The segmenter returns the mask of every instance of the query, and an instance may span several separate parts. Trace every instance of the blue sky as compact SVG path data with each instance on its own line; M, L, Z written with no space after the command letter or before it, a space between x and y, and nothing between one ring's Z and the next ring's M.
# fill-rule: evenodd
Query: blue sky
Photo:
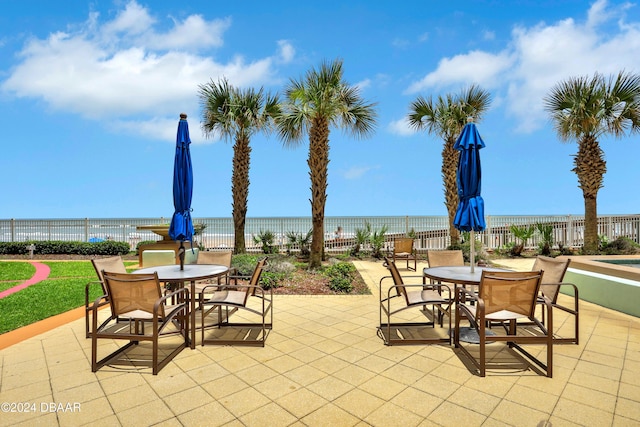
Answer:
M572 169L577 144L560 142L542 107L542 99L557 82L572 76L615 74L621 70L640 73L640 3L616 1L428 1L379 2L201 1L16 1L0 0L0 121L3 139L0 166L4 180L0 218L106 218L171 216L173 210L171 186L177 124L180 112L189 114L195 187L192 206L194 217L231 217L231 143L202 135L200 128L201 109L197 95L198 85L226 76L233 85L279 92L291 78L298 79L325 60L343 59L345 81L359 86L364 99L377 103L377 129L371 138L356 140L334 128L331 133L327 216L400 215L446 215L440 171L442 142L426 132L414 133L405 122L410 103L420 95L427 97L459 92L475 82L493 95L491 109L478 127L484 141L482 193L487 215L584 214L583 197ZM248 213L249 217L310 216L307 140L295 148L285 148L277 136L253 136ZM627 189L639 180L640 135L618 139L601 139L608 167L598 198L599 214L627 214L640 212L639 193Z

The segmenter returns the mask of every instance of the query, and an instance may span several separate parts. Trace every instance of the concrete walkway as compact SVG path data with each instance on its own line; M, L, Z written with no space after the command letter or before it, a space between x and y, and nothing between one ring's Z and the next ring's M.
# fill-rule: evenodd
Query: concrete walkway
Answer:
M375 332L378 324L378 282L388 271L379 263L361 261L355 264L373 291L373 296L275 296L274 328L264 348L199 346L182 352L155 377L148 368L105 367L95 374L90 371L90 340L85 339L83 318L0 351L0 402L11 403L2 407L0 426L73 426L88 425L123 426L382 426L580 426L633 426L640 425L640 319L581 302L581 344L554 346L554 378L549 379L532 370L527 364L515 363L511 370L490 369L486 378L479 378L469 367L469 362L449 345L385 346ZM556 315L556 326L564 328L569 319Z

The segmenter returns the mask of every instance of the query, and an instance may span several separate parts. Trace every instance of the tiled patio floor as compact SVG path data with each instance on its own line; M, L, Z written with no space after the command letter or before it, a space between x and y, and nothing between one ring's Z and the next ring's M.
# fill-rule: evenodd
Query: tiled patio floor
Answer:
M95 374L90 371L90 340L85 339L83 318L0 351L0 402L16 403L12 409L21 409L26 402L33 412L9 413L3 403L0 426L74 426L78 425L133 426L219 426L426 426L430 425L459 426L575 426L640 426L640 319L583 302L581 306L581 345L554 345L554 378L549 379L531 370L490 371L485 379L472 373L465 358L448 345L385 346L375 332L378 321L378 280L388 273L381 263L360 262L356 265L373 290L373 296L275 296L274 328L264 348L197 346L195 350L185 349L155 377L148 368L127 371L107 366ZM514 269L529 269L531 264L510 265ZM555 323L560 325L564 318L557 314Z

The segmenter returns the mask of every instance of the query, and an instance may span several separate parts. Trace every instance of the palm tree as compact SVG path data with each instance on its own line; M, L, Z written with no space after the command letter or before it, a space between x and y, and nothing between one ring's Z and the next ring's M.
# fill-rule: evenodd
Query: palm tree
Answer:
M278 131L285 144L296 144L301 142L304 135L308 133L309 141L308 163L311 181L312 240L310 249L309 264L310 269L319 267L323 258L324 246L324 218L329 158L329 141L330 127L335 126L348 130L356 137L369 135L374 130L376 115L373 104L368 104L361 98L358 87L352 87L343 81L343 60L335 60L331 62L323 62L318 69L312 68L303 79L290 81L285 90L285 100L281 106L281 114L277 120Z
M217 82L211 81L207 84L199 85L199 96L202 107L202 127L207 138L218 133L225 139L234 141L234 148L232 179L233 210L232 215L234 223L234 253L246 253L245 238L245 229L249 183L250 155L251 151L250 142L251 136L259 131L266 131L272 123L272 119L278 110L279 97L264 92L263 87L257 91L251 88L245 89L238 89L229 84L226 78L222 78Z
M431 97L427 100L420 95L410 106L410 111L408 117L409 124L416 130L421 131L426 129L429 134L434 134L440 137L444 142L442 153L442 165L441 170L444 187L445 203L448 213L451 245L460 242L460 232L454 227L454 221L459 201L456 176L458 166L459 152L453 148L459 135L467 122L467 117L473 117L475 121L479 121L488 108L491 102L490 94L477 86L473 85L456 95L448 94L443 97L439 96L435 102Z
M603 151L599 145L598 138L608 134L618 138L626 134L640 131L640 75L620 71L616 77L612 75L607 79L596 72L593 77L583 77L571 78L556 85L544 99L545 109L550 115L559 138L563 141L576 140L578 144L578 152L574 159L574 167L572 171L576 173L583 194L585 211L584 253L591 254L597 252L599 245L597 230L597 194L599 189L603 187L603 176L606 171L606 164Z

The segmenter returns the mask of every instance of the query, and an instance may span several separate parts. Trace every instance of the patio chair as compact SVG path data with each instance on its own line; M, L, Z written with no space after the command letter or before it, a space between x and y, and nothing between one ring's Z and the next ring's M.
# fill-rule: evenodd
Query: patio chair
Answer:
M107 289L108 301L111 307L111 315L109 321L98 326L98 308L106 296L98 298L93 305L92 340L92 373L113 361L126 350L142 341L149 341L152 345L150 362L153 375L157 375L160 370L181 351L189 345L188 335L189 325L189 291L184 287L163 296L157 274L123 274L103 271L103 277ZM97 355L98 347L98 339L119 340L128 340L128 343L99 360ZM168 346L171 339L175 346L171 352L163 345L161 349L159 343L160 338L166 339ZM131 363L138 362L141 351L137 351L131 358ZM180 302L168 306L167 301L174 299Z
M218 285L214 284L203 288L200 297L200 304L202 308L201 324L205 325L205 318L213 313L218 317L216 324L217 328L209 331L205 338L205 328L202 328L202 344L259 346L263 347L273 323L273 313L272 308L273 292L270 288L268 294L259 285L261 275L266 265L267 257L258 262L248 283L235 285L229 284ZM229 319L232 313L236 318L240 318L238 322L230 322ZM209 288L214 292L209 294Z
M427 250L427 259L429 267L452 266L464 266L464 259L462 250Z
M458 288L455 295L456 303L456 316L454 332L454 345L461 350L473 363L478 370L481 377L485 377L487 364L486 349L487 343L497 341L506 342L510 348L514 349L545 370L547 378L552 376L553 334L549 332L554 324L550 301L544 297L548 312L547 323L548 329L535 317L535 313L542 274L542 271L524 272L493 272L483 271L478 293L471 292L463 288ZM466 345L460 345L460 321L463 316L467 318L478 333L479 349L479 358L474 357ZM542 362L520 346L520 344L545 344L547 352L546 363ZM495 333L489 336L486 329L488 323L500 323L504 328L505 334ZM519 319L526 319L535 325L519 323Z
M89 338L90 334L90 314L93 310L93 301L90 301L90 290L93 286L100 285L102 291L102 295L107 295L106 288L102 273L103 270L111 272L122 273L127 273L127 271L123 260L121 256L115 256L106 258L92 259L91 261L99 280L87 283L85 287L85 324L86 338ZM105 306L109 304L108 297L102 301L101 306Z
M571 283L563 283L564 276L570 263L570 259L560 259L543 256L537 256L533 267L533 271L542 270L543 274L540 287L541 293L538 299L538 304L543 308L541 321L545 325L547 315L544 309L546 306L544 300L544 296L551 301L551 307L561 310L574 316L574 337L560 337L554 331L554 343L579 343L579 300L577 286ZM574 301L573 307L569 307L561 305L557 302L560 290L562 286L572 287Z
M442 284L405 284L393 260L385 259L386 264L392 276L386 276L381 279L379 284L380 304L379 310L380 314L380 322L378 333L386 345L403 344L416 344L451 343L451 337L449 331L451 327L451 311L452 295L449 286ZM443 327L443 320L445 314L449 320L449 328L444 335L435 333L425 334L424 326L430 326L434 329L437 322ZM403 311L414 308L420 311L419 316L428 318L417 322L416 316L411 316ZM393 284L385 293L382 288L384 280L393 279ZM431 320L428 316L426 306L431 306ZM417 278L422 276L405 276Z
M392 257L394 264L398 260L406 260L406 268L409 270L416 271L417 265L417 253L414 247L414 238L395 238L393 241L393 250ZM414 267L411 269L409 262L413 260Z
M232 269L231 265L232 259L232 251L204 251L199 253L197 264L211 264L222 265L228 268L230 270L224 276L220 276L216 279L217 285L228 284L232 276L235 280L235 269ZM204 288L213 283L210 281L206 281L196 282L195 292L198 297Z

